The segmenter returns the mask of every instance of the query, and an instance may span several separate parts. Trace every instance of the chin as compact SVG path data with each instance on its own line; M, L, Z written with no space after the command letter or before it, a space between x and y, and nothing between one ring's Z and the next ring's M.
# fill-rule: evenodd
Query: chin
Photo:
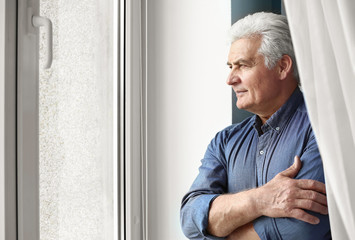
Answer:
M237 101L236 107L237 106L238 109L243 110L250 112L252 112L250 107L252 106L249 105L240 103L239 105Z
M242 110L246 110L246 108L245 104L241 103L236 102L238 103L236 103L237 108Z

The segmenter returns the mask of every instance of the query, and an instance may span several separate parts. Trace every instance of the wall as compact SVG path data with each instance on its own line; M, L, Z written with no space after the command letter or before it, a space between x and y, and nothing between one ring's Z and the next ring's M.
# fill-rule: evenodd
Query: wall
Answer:
M148 23L147 27L148 39L148 71L147 75L148 97L148 210L148 236L150 240L186 239L180 230L179 215L180 204L183 196L188 190L198 172L198 168L207 146L216 133L231 123L231 89L225 83L229 70L226 65L229 47L226 38L231 20L230 1L197 0L193 1L187 0L174 1L169 0L148 1Z

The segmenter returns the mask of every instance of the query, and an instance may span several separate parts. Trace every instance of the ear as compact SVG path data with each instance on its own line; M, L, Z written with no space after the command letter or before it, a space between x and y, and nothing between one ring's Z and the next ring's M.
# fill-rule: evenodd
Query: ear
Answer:
M281 80L282 80L286 79L288 75L292 72L292 65L293 63L291 57L287 55L283 55L279 61L278 60L279 72L279 76Z

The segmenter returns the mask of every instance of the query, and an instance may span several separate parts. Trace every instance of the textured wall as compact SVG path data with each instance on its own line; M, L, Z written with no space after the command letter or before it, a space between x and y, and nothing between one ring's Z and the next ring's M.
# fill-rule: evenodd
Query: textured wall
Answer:
M40 70L40 92L39 96L40 110L40 231L42 240L79 239L112 239L113 222L112 163L112 31L111 0L83 0L79 1L63 0L41 0L41 15L49 17L53 21L54 38L54 59L52 68L48 70ZM43 34L41 34L40 50L40 67L44 64L46 48Z

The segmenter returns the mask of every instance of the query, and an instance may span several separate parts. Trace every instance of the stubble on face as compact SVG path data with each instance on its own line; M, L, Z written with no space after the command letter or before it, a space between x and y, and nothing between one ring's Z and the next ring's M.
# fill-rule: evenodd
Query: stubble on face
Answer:
M273 104L277 96L279 88L277 84L277 75L275 69L268 69L265 65L263 56L258 51L261 44L261 37L255 37L251 38L246 38L235 41L231 46L227 64L232 69L227 81L227 84L231 85L238 99L237 102L237 107L259 115L260 115L275 111Z

